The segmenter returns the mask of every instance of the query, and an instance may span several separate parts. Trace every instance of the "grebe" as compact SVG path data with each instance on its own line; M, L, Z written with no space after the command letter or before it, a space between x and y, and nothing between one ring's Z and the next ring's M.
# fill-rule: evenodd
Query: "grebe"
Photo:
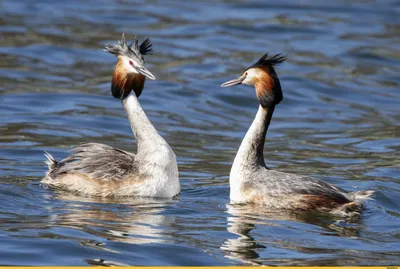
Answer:
M106 197L111 196L130 196L171 198L180 193L180 186L176 156L166 141L161 137L147 117L139 103L138 98L142 92L146 77L155 80L154 76L146 69L143 55L152 53L152 44L148 37L139 47L137 39L129 45L123 35L118 45L106 45L104 50L117 56L118 60L113 73L111 89L113 97L121 99L123 106L127 113L130 124L138 145L136 155L107 145L96 143L88 143L77 146L71 155L59 162L46 152L48 171L41 183L48 186L78 192L85 195L89 195Z
M241 84L254 85L260 105L258 111L252 124L245 136L241 144L233 163L230 174L230 198L232 203L248 203L261 204L272 210L278 210L313 211L331 213L336 213L340 215L347 215L352 212L359 213L362 207L363 200L368 199L375 191L348 192L342 189L315 178L270 170L265 164L263 153L266 133L275 107L283 98L280 82L274 67L286 60L280 53L269 57L267 52L256 63L252 65L239 77L222 84L221 87L227 87Z

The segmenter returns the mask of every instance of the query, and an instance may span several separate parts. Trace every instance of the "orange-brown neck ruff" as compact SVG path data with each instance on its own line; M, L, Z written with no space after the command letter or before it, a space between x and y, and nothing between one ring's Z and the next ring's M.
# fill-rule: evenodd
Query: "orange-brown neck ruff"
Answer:
M136 73L128 73L128 71L124 65L123 61L119 60L115 68L113 73L112 84L111 88L113 97L117 98L122 99L126 98L132 90L133 90L138 98L142 92L144 86L145 78L143 75Z
M272 67L263 66L256 68L256 75L254 79L254 85L256 90L256 94L259 100L262 107L265 108L270 107L276 105L283 99L282 92L279 79L276 74Z

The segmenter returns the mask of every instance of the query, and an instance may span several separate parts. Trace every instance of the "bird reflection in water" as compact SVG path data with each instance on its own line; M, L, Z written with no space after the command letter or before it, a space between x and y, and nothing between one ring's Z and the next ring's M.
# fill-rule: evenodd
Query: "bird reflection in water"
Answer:
M53 221L53 226L64 227L80 230L93 235L106 239L102 242L97 242L93 240L81 240L81 245L113 252L118 252L107 248L104 241L125 242L123 243L138 244L163 243L173 238L170 235L163 233L164 229L173 225L175 217L162 214L166 207L176 201L172 199L132 198L115 198L93 197L81 197L62 191L56 193L56 199L67 202L62 209L58 208L54 209L55 213Z
M250 232L262 226L277 227L285 228L290 226L290 222L300 222L319 226L324 229L319 231L321 235L333 236L358 237L361 229L360 219L345 219L332 216L306 212L298 213L281 211L279 212L272 212L260 206L249 204L236 205L232 204L227 204L227 211L230 216L227 217L228 228L226 229L231 233L239 237L232 239L227 239L220 248L225 251L225 257L231 259L238 260L246 264L254 265L271 264L269 265L288 263L291 265L313 265L308 263L304 264L301 262L308 262L292 259L278 259L275 257L264 257L269 247L273 248L277 248L291 249L305 253L312 254L316 254L321 253L319 248L301 245L297 242L297 238L290 238L280 239L283 235L277 235L276 238L268 238L258 239L252 236ZM260 252L264 253L263 257L260 257Z

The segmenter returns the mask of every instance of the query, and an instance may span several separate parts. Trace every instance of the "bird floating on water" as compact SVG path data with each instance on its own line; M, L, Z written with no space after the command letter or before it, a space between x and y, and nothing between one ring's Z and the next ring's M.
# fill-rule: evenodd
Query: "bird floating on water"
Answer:
M112 196L127 196L168 198L176 196L180 191L180 187L177 163L175 154L166 141L161 137L144 112L138 100L143 90L146 77L154 81L155 77L145 66L144 55L153 53L150 38L145 39L139 47L137 38L129 45L123 35L118 45L106 45L104 50L117 56L118 60L113 73L111 89L113 97L121 99L123 105L138 145L136 155L101 143L90 143L82 144L73 149L73 153L61 161L56 161L49 153L45 153L49 170L41 183L48 186L76 192L87 195L107 197Z
M260 104L254 120L246 134L235 157L230 174L230 199L232 203L248 203L261 204L265 207L274 210L313 211L346 215L358 214L362 208L362 202L370 197L375 191L349 192L330 184L312 177L280 172L269 169L265 164L263 153L265 138L275 107L282 101L283 97L280 81L274 67L285 61L285 57L278 54L271 56L266 53L254 64L249 67L237 78L223 83L221 88L243 84L254 86Z

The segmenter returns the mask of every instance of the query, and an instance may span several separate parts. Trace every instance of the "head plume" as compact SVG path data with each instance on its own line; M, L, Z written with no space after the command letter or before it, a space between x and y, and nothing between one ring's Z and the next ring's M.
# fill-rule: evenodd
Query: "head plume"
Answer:
M247 69L260 67L265 66L269 67L273 67L284 62L287 59L279 53L272 56L268 56L270 55L267 53L265 53L259 60L248 68Z
M105 45L105 47L104 51L106 51L117 56L126 56L132 58L136 60L141 64L144 65L145 61L143 55L147 55L153 53L151 41L149 37L144 40L141 44L142 45L138 46L138 41L134 35L134 39L129 45L127 42L123 33L122 36L121 40L119 40L117 45Z

